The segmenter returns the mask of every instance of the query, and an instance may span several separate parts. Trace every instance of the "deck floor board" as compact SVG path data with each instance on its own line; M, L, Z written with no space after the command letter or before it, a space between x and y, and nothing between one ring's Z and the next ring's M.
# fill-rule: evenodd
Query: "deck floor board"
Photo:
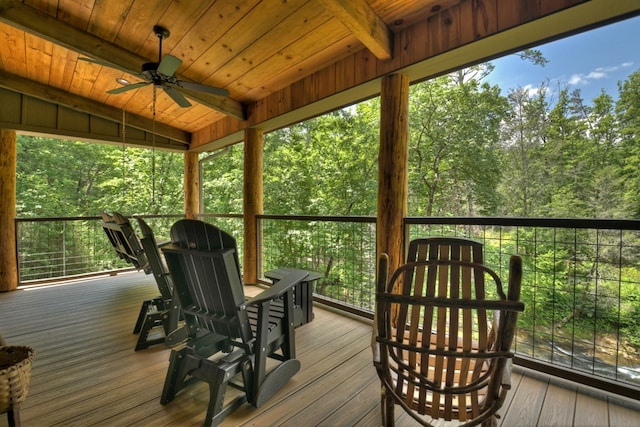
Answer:
M208 387L201 383L182 390L174 401L164 406L159 403L171 349L157 345L138 352L133 351L137 338L132 331L143 299L156 296L158 292L152 277L139 273L128 273L113 276L31 288L0 294L0 333L9 344L33 346L36 351L29 394L21 410L22 423L26 426L123 426L203 425L208 399ZM371 361L370 340L370 323L316 305L314 321L296 330L297 356L302 365L300 372L260 408L244 405L224 420L222 426L282 425L287 426L377 426L380 420L378 380ZM512 376L512 389L500 413L499 426L635 426L640 424L640 404L594 391L555 381L551 378L516 367ZM397 406L396 416L397 426L412 426L414 422ZM232 388L225 398L232 399L239 392ZM0 416L0 427L7 426L6 416ZM247 288L247 294L257 293L256 288Z

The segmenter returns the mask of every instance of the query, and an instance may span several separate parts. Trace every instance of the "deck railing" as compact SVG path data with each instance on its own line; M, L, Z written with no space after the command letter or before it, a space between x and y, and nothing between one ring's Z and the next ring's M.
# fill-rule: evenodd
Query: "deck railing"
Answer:
M455 235L474 238L484 243L486 263L493 267L503 277L507 276L509 255L516 253L523 257L522 299L525 303L525 311L519 317L515 346L517 363L614 392L638 397L640 389L640 259L640 221L506 218L408 218L405 222L409 238L430 235Z
M640 221L495 218L407 218L405 222L406 239L432 235L457 235L476 239L484 242L486 263L504 277L507 273L509 256L517 252L524 258L522 297L527 309L521 314L515 345L518 363L627 395L638 395L640 387ZM351 312L371 317L375 295L375 217L330 217L261 215L257 220L261 229L262 271L286 265L320 272L324 276L316 285L315 294L317 299ZM100 225L99 217L91 218L50 218L17 220L20 282L129 267L116 260ZM242 251L243 222L241 215L206 215L204 219L230 231L238 240L238 249ZM167 239L171 225L180 215L158 217L144 216L160 240Z

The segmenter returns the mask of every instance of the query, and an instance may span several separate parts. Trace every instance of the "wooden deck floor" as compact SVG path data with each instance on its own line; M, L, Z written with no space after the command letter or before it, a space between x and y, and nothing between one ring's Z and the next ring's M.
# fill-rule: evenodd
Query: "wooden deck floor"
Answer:
M21 413L24 426L122 426L203 425L208 399L207 387L201 383L181 392L174 401L163 407L159 402L170 350L159 345L139 352L133 352L136 338L132 331L141 301L157 293L153 279L140 272L0 294L0 333L10 345L31 345L36 349L30 391ZM245 405L228 417L222 425L290 426L379 426L379 390L370 350L370 324L315 306L315 321L298 329L296 335L298 355L303 368L279 393L259 409ZM640 426L640 406L638 402L619 399L528 371L517 370L512 378L513 389L503 410L500 425L505 426ZM398 409L397 416L399 426L413 425ZM0 416L0 427L7 425L6 416Z

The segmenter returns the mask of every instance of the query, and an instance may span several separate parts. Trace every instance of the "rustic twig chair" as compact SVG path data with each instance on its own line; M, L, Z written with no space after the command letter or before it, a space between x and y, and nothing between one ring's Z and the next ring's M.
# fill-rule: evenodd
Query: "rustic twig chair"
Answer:
M233 237L214 226L198 220L179 220L171 229L171 244L162 248L180 303L189 333L189 338L182 348L172 350L161 400L162 405L172 401L180 390L193 378L209 383L210 395L205 425L216 425L230 412L247 401L256 407L260 406L285 384L300 369L300 363L295 358L295 339L293 311L293 288L308 276L304 271L296 270L254 298L245 300L235 242ZM241 394L224 406L224 395L228 384L241 390ZM267 372L267 357L278 363Z
M483 264L482 243L460 238L428 238L414 240L410 244L407 263L399 267L389 278L387 270L388 258L384 253L379 258L374 329L374 361L382 386L382 421L384 425L394 425L394 405L398 405L424 426L454 420L460 425L492 425L510 387L510 359L513 355L510 349L515 331L517 312L525 309L519 299L522 270L520 257L515 255L510 258L508 291L505 296L499 276Z

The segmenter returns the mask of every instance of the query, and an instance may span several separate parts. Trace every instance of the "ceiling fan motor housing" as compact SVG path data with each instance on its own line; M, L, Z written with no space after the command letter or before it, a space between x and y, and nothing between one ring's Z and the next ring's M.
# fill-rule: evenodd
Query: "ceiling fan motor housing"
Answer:
M159 64L155 62L149 62L142 65L142 73L147 79L147 80L151 81L155 84L159 84L163 81L160 75L157 71Z
M161 39L165 39L169 37L170 33L167 29L159 25L154 25L153 30L157 37Z

